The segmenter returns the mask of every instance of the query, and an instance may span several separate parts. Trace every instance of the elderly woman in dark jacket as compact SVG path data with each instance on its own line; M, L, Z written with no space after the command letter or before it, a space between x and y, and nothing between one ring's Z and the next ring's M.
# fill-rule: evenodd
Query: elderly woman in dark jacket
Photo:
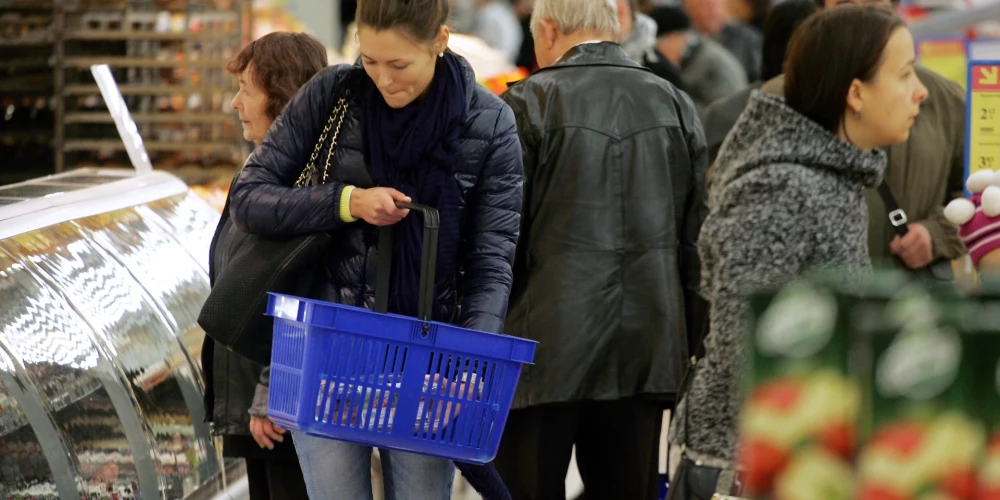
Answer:
M367 0L359 2L357 15L360 63L329 68L312 79L293 99L248 160L231 193L231 215L238 228L251 233L287 235L330 232L336 243L325 260L326 282L314 292L314 298L367 308L373 307L378 226L396 224L388 312L415 316L422 227L420 217L394 205L397 201L410 201L436 207L441 215L434 319L482 331L501 332L512 279L512 263L519 229L522 188L521 154L512 110L475 81L473 71L464 59L447 50L448 0ZM313 500L330 498L371 499L370 447L295 434L294 438L310 496ZM380 449L388 498L449 499L455 466L449 461ZM291 188L308 161L323 130L342 99L347 109L342 124L330 123L329 136L336 136L336 148L324 147L317 164L329 163L329 177L325 185ZM283 432L257 413L265 435L278 436Z
M202 364L206 379L206 401L207 415L213 424L215 433L223 436L223 454L228 457L246 459L250 500L281 499L299 499L305 497L305 486L292 441L269 446L255 440L249 431L250 417L248 413L263 366L219 346L206 335L202 351ZM239 81L239 89L232 101L232 106L239 114L245 139L258 145L262 142L271 124L301 86L328 65L326 48L312 36L299 33L273 32L250 43L229 63L227 70ZM214 241L211 253L214 269L219 268ZM210 278L214 285L215 273Z

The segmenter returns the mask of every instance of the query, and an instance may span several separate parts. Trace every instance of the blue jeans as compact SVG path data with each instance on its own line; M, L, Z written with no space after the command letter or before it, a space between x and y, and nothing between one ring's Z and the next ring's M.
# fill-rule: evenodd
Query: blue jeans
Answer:
M368 500L373 498L371 476L371 463L372 447L316 437L293 431L293 438L310 500ZM447 500L451 498L455 469L453 462L409 453L380 449L386 500Z

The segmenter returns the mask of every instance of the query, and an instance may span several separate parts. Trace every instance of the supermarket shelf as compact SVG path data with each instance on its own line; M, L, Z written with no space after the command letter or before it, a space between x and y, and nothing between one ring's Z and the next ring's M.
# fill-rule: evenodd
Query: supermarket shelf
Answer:
M139 113L131 115L134 122L139 123L193 123L208 124L236 122L236 114L210 113L197 114L189 113L180 113L176 114L164 112L147 114ZM64 115L64 123L114 123L113 118L109 112L71 112Z
M24 39L0 39L0 47L29 47L50 45L54 42L54 38L50 33L43 36Z
M55 132L51 129L41 129L39 130L0 130L0 140L5 139L14 139L21 140L28 139L51 140Z
M6 80L0 79L0 93L7 94L14 94L23 93L34 94L50 92L54 84L51 77L45 76L31 78L21 78Z
M239 148L234 142L197 142L181 141L179 142L144 142L145 150L150 151L169 151L176 152L202 150L230 151ZM108 140L68 140L63 143L63 151L125 150L122 140L106 139Z
M119 88L122 94L131 96L140 95L172 95L181 94L185 95L198 94L209 94L216 93L235 92L238 88L231 86L218 86L188 87L161 85L121 85ZM77 84L64 86L63 95L97 95L101 93L97 85L82 85Z
M92 65L105 64L114 67L157 68L174 68L181 67L188 68L192 67L217 68L224 68L229 61L221 60L179 61L148 59L124 57L73 57L71 58L66 58L64 62L66 66L82 69L89 69Z
M0 57L0 69L15 70L29 69L34 68L38 69L51 67L49 58L35 57L30 58L12 59L5 60Z
M206 41L227 40L240 37L238 33L229 34L209 33L169 32L155 32L112 30L74 30L66 33L63 38L67 40L109 41L124 40L172 41Z

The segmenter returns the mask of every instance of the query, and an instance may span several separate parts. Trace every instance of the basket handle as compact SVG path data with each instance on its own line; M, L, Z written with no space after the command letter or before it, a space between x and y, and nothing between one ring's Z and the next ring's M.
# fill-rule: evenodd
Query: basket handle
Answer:
M430 321L432 316L440 218L438 209L424 205L395 201L397 207L421 212L423 216L424 227L419 290L418 313L418 318L424 321ZM395 226L390 224L380 229L374 312L387 313Z

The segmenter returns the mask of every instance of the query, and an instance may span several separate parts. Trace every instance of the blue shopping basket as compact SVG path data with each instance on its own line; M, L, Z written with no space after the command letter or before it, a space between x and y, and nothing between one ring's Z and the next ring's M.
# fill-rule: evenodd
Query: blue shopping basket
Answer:
M393 230L391 226L381 229L375 311L275 293L270 293L267 314L274 317L274 328L268 413L271 419L284 427L322 437L471 463L487 463L495 457L523 365L533 362L536 342L430 321L437 250L438 212L422 205L397 203L401 206L424 213L424 242L420 283L419 318L386 313Z

